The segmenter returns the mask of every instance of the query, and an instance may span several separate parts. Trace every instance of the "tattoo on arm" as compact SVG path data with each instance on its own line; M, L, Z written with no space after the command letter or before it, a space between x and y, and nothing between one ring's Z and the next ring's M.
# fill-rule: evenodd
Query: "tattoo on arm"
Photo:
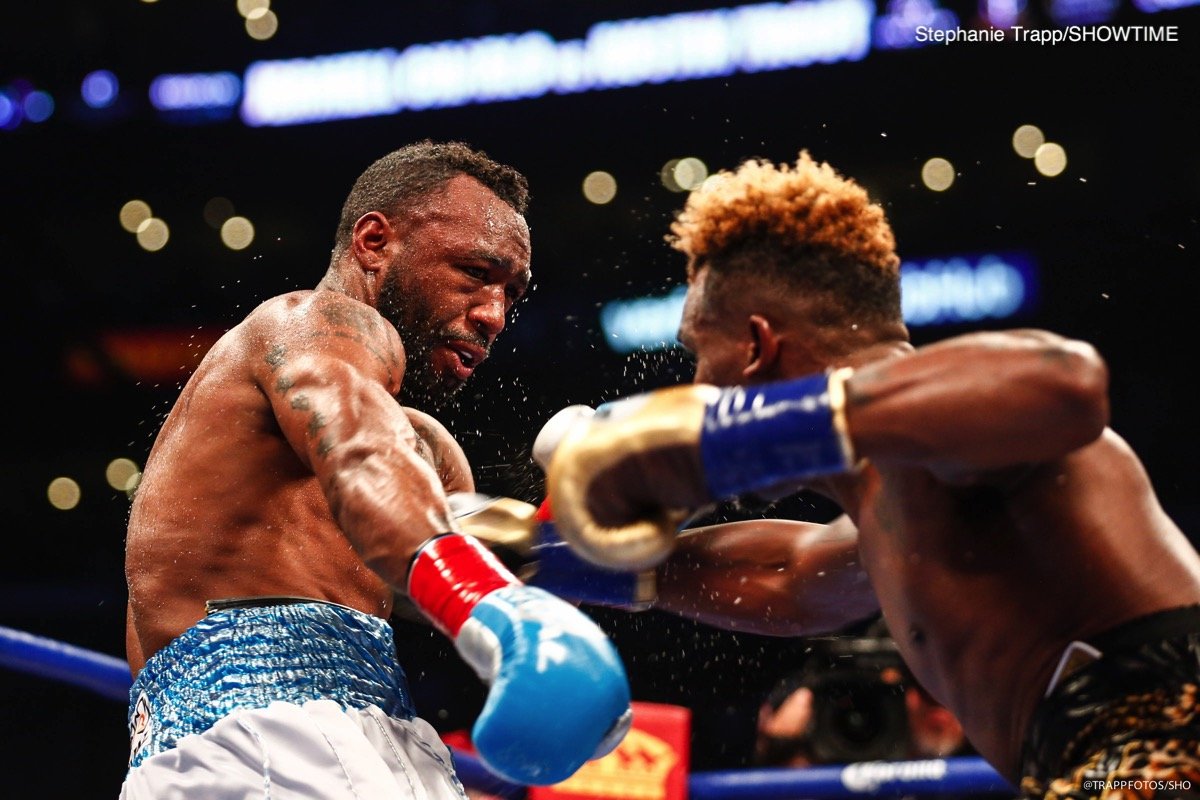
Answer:
M380 351L373 340L358 334L344 331L311 331L307 336L310 341L325 338L342 338L359 344L386 368L391 369L398 366L398 361L393 353L391 357Z
M381 333L378 314L365 306L361 308L348 305L322 307L321 312L323 317L336 328L348 328L357 333L357 335L341 330L334 330L330 335L352 340L362 344L385 368L394 369L398 364L394 353L389 357L375 346L375 341ZM315 335L326 335L320 332Z
M326 421L324 417L319 411L314 411L310 419L308 426L308 436L312 438L316 437L319 432L325 427Z
M374 326L374 314L365 306L353 305L346 303L335 305L324 305L320 310L322 316L334 326L352 328L364 334L372 334Z
M313 411L307 425L307 434L310 439L315 438L327 424L325 417L318 411ZM290 408L299 411L311 411L311 402L306 394L298 394L290 399ZM328 436L324 436L319 439L316 450L317 454L322 457L326 456L333 449L333 443ZM282 378L277 387L282 394L291 385L289 381L287 386L281 386L285 382Z
M350 340L361 345L386 369L393 370L400 368L399 352L379 349L379 338L387 332L382 326L382 318L370 308L354 303L330 303L320 307L320 313L331 326L332 330L313 330L308 333L308 338L338 337ZM328 434L321 435L329 422L321 412L313 409L310 398L301 392L290 398L290 408L300 412L310 412L306 433L309 440L316 440L315 453L322 458L332 451L335 443ZM285 395L295 387L295 378L281 371L287 360L287 348L281 344L271 347L264 358L272 373L276 373L275 391L280 395Z
M313 411L308 423L307 434L310 439L316 438L327 424L325 417L318 411ZM317 439L316 454L322 458L328 455L334 446L333 440L327 435ZM310 406L307 398L302 395L293 400L292 407L301 410L309 410Z
M264 359L271 369L272 374L276 372L285 364L287 349L282 345L274 345L266 355ZM292 378L285 374L280 374L277 378L275 389L281 394L285 393L290 389L294 382Z

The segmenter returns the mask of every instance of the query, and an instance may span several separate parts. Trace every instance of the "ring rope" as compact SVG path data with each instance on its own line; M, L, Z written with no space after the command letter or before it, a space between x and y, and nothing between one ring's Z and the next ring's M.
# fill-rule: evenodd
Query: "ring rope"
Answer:
M778 800L782 798L803 797L807 800L834 798L957 795L1015 797L1017 792L985 761L976 755L949 758L909 761L878 761L796 768L768 768L704 772L691 775L688 784L688 800Z
M786 768L748 769L695 773L688 777L688 800L778 800L789 797L838 798L955 794L1014 796L1014 790L983 758L968 756L922 761L866 762L835 766L817 766L800 769ZM76 685L127 704L131 677L126 660L0 625L0 665L17 671ZM506 798L522 798L526 788L492 774L477 757L458 749L452 749L456 768L462 782L470 788Z
M0 665L22 672L80 686L112 699L128 703L129 688L132 682L128 664L125 660L0 625Z

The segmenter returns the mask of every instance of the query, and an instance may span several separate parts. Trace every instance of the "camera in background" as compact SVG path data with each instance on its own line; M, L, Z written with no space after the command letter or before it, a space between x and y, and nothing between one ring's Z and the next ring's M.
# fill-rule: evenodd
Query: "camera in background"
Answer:
M969 750L959 722L919 686L905 666L892 639L886 636L812 638L810 651L800 669L785 676L770 693L760 710L755 756L757 766L804 766L865 761L940 757L963 754Z

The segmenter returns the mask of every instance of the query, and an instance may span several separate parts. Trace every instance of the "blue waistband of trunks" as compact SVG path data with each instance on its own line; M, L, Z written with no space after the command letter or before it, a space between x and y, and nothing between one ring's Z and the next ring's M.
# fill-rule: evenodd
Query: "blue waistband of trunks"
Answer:
M396 660L392 630L384 620L341 606L317 601L264 606L226 608L209 614L150 658L131 686L128 719L131 741L130 768L138 766L146 757L173 748L183 736L201 733L234 710L245 708L263 708L276 701L301 703L316 699L330 699L348 708L378 707L393 717L409 719L415 716L404 673Z

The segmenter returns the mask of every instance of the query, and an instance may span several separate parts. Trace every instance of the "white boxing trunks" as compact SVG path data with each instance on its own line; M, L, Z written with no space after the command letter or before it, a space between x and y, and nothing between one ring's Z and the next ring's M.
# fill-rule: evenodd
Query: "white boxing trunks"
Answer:
M402 670L396 661L391 629L383 620L337 605L313 601L256 606L225 607L210 614L153 656L136 678L130 693L131 764L121 794L122 800L263 798L269 800L396 797L417 800L465 800L464 789L455 774L449 751L429 724L414 716Z

